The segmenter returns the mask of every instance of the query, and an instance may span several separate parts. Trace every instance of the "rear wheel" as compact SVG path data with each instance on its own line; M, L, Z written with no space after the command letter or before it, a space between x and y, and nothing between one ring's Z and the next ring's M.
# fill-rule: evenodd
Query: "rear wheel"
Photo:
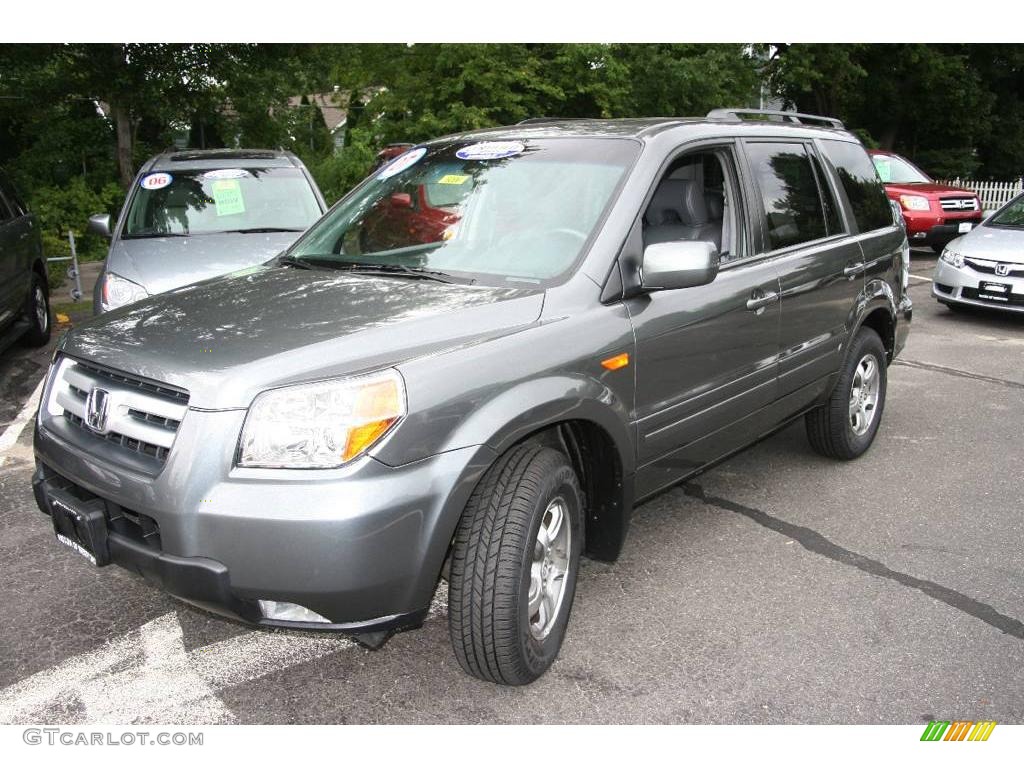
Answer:
M884 408L887 384L886 351L878 334L872 328L860 328L851 345L839 379L827 403L808 413L804 418L808 439L815 451L831 458L846 460L857 458L869 448L878 430Z
M25 343L31 346L43 346L49 342L51 335L51 323L49 301L46 283L38 273L33 272L31 290L25 306L24 314L30 325L29 329L22 338Z
M457 530L453 547L449 588L449 630L456 657L465 671L480 679L507 685L524 685L537 679L551 666L562 644L573 600L583 538L582 494L575 473L563 453L537 444L523 444L508 451L483 477L467 505Z

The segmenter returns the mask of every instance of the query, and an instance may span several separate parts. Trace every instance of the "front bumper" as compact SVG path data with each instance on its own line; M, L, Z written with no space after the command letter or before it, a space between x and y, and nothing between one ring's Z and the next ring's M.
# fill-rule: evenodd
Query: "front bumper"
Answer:
M157 476L148 476L87 452L61 436L61 423L36 425L35 446L37 468L33 482L39 508L50 515L51 492L63 489L106 506L110 561L132 570L176 597L223 615L250 623L367 633L418 625L426 614L453 532L473 484L488 461L487 449L472 447L451 451L401 467L391 467L366 456L339 470L256 470L233 467L234 448L245 411L187 412L167 461ZM262 617L258 600L297 603L325 617L329 623L282 623Z
M904 212L908 240L912 246L922 245L933 246L944 245L966 233L960 232L960 224L970 223L972 228L976 227L984 220L980 211L972 215L955 218L948 216L941 217L926 213L916 216L911 212Z
M932 295L941 302L961 304L1020 313L1024 313L1024 277L1004 276L978 272L968 266L956 267L940 259L933 273ZM1006 297L1006 301L988 298L982 298L979 294L979 287L982 282L997 283L1010 286L1010 292Z

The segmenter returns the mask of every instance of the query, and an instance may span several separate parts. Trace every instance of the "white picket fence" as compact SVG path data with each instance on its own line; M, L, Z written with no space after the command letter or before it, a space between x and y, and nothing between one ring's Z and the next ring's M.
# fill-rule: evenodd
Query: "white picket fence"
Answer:
M950 180L940 181L940 183L968 189L974 192L979 196L984 211L989 212L996 210L1017 195L1024 191L1024 179L1019 179L1007 182L1000 182L978 181L957 178Z

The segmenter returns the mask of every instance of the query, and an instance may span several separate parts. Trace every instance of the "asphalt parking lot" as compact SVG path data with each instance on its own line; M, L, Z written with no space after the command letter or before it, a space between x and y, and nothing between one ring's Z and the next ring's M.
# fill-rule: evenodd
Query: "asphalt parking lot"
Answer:
M443 588L423 629L398 635L376 653L337 637L249 630L178 603L117 568L96 569L54 541L48 519L37 511L31 495L31 428L3 453L0 468L0 722L475 723L910 723L956 719L1024 723L1024 485L1021 468L1024 406L1024 318L984 313L954 314L932 300L928 281L912 280L915 314L910 340L899 364L891 367L883 426L869 454L854 463L836 464L812 454L800 423L637 510L623 556L616 564L585 562L568 635L558 661L544 678L526 689L502 689L463 675L449 648ZM44 370L49 353L13 349L0 354L0 434L18 418ZM912 272L929 277L935 258L915 253Z

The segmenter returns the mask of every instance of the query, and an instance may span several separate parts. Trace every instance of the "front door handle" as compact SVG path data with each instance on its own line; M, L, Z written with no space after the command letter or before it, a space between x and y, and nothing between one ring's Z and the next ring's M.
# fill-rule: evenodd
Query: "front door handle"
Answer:
M863 262L857 262L859 263L850 264L845 267L843 271L843 275L851 279L864 272L866 268L866 264Z
M776 292L765 292L757 289L746 302L746 308L750 311L754 311L760 314L764 308L778 301L780 295Z

